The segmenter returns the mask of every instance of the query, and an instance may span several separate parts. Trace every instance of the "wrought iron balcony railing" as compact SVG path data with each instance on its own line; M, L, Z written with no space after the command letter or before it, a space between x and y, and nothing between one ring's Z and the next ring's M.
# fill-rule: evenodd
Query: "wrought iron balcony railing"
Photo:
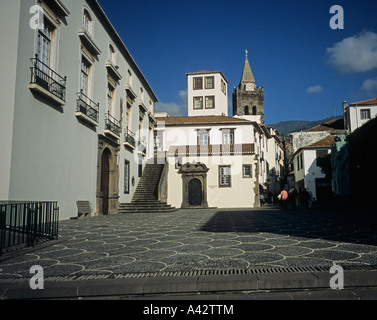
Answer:
M36 57L31 59L32 64L31 71L31 79L30 83L39 85L41 87L46 90L53 95L65 102L66 96L66 77L62 77L54 71L47 65L38 59L38 55L34 55Z
M99 104L94 102L81 91L81 92L77 93L77 112L79 112L85 115L97 123L98 123L99 115Z
M134 139L135 134L129 130L127 130L125 134L125 143L129 144L130 145L134 148L136 147L136 143L135 138Z
M118 137L120 137L120 122L112 116L110 115L112 114L108 113L104 116L106 116L105 121L105 130L109 130L112 133Z
M33 202L11 201L0 201L0 254L8 249L17 248L21 246L33 246L40 241L51 240L58 239L59 209L57 202Z

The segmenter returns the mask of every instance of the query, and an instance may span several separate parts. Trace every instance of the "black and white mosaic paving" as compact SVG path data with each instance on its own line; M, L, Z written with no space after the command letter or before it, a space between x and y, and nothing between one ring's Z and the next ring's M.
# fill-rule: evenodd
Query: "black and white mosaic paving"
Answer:
M132 273L144 272L266 268L308 266L357 265L377 265L377 229L375 224L350 215L344 216L340 213L334 214L330 211L308 210L283 211L276 208L265 208L248 210L218 210L214 209L188 210L181 210L171 213L139 213L120 215L92 217L85 220L71 220L60 222L60 239L32 249L24 249L15 255L5 254L0 257L0 278L28 277L31 265L39 265L43 267L45 276L91 274Z

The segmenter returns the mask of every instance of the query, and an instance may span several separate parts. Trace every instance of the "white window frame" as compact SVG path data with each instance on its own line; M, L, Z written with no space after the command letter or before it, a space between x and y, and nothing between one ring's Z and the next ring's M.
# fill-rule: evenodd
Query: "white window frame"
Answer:
M234 141L235 133L234 129L223 129L222 132L222 139L223 145L234 145Z
M93 35L93 20L91 16L91 15L87 9L84 9L83 14L83 26L84 30L86 30L92 37Z
M243 178L252 178L252 165L250 164L244 164L243 167ZM245 169L248 168L249 168L250 172L249 174L246 174Z
M229 165L220 165L219 168L219 188L230 188L231 186L231 166Z
M371 110L369 109L361 109L360 112L360 119L363 120L370 120L371 118Z

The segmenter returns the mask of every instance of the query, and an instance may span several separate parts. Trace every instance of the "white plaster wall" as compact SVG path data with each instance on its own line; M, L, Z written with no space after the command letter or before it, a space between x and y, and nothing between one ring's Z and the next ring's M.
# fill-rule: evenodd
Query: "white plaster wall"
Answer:
M223 93L221 90L221 79L223 79L220 73L210 73L206 74L188 75L187 79L188 83L188 116L220 115L223 114L228 116L228 95ZM203 77L203 90L193 90L193 77ZM215 109L205 109L205 96L215 96ZM205 89L204 80L205 77L210 77L214 75L215 83L215 89ZM193 98L198 96L203 98L203 109L195 110L193 108ZM225 78L224 80L226 87L227 85Z
M254 189L255 185L255 169L254 156L213 156L211 157L183 157L183 163L192 162L203 162L209 169L207 176L207 199L209 207L228 208L232 208L253 207L255 199ZM177 172L180 170L175 168L174 157L169 157L168 197L168 203L178 208L182 206L182 176ZM219 188L219 174L218 169L219 165L231 165L231 188ZM252 164L253 178L243 178L242 167L243 164Z
M349 108L351 132L352 132L363 125L364 124L369 121L369 119L365 120L362 120L361 117L360 110L365 109L370 109L371 116L371 120L372 119L377 116L377 106L371 106L365 105L367 106L360 106L354 107L350 106Z
M3 45L0 46L0 67L2 75L0 78L0 95L1 105L0 128L0 175L1 179L0 188L0 200L9 200L10 175L11 161L13 132L15 93L18 49L19 45L18 37L19 33L19 21L21 0L3 0L0 4L0 41Z
M321 173L321 168L317 166L316 161L316 150L304 150L304 160L305 182L305 187L310 189L313 195L313 198L317 199L316 192L316 186L315 179L320 178L325 178L325 174ZM330 150L328 150L329 154Z

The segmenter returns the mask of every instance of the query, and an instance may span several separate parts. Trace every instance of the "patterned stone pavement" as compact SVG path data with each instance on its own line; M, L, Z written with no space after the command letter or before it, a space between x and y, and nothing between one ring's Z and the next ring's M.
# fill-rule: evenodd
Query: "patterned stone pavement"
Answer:
M215 209L185 210L169 213L145 214L141 213L94 217L84 220L71 220L60 222L60 240L49 242L31 249L24 249L15 254L5 254L0 257L0 278L10 278L29 277L30 266L42 265L46 277L66 275L152 272L163 271L179 271L225 269L247 269L280 267L350 265L361 266L377 265L377 224L357 214L346 214L316 209L306 210L301 209L284 211L277 208L265 208L260 209L238 210L219 210Z

